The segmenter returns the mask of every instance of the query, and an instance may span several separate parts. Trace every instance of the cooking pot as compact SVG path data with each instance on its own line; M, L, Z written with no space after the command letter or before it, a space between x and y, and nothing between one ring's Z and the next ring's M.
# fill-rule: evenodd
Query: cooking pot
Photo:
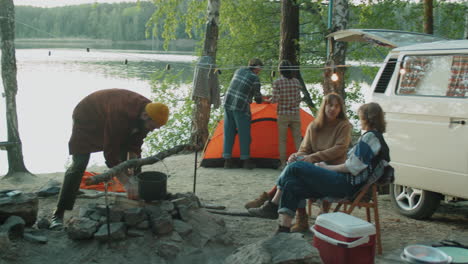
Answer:
M148 202L155 200L161 200L166 198L167 194L167 179L169 176L164 173L156 171L146 171L137 175L138 183L138 193L140 198Z

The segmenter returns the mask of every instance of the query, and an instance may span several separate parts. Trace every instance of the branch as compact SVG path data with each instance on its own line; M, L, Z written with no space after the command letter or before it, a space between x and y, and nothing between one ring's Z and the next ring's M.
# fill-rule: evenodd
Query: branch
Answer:
M128 160L119 164L114 167L103 173L89 178L85 185L91 185L110 180L111 179L116 176L120 173L129 168L133 168L155 163L162 160L167 157L178 153L184 150L192 150L194 146L187 144L179 145L167 150L162 151L155 155L145 158Z

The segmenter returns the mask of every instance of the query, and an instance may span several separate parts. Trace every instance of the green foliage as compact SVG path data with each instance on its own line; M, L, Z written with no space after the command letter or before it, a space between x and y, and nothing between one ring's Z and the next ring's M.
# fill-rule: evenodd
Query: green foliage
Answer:
M271 71L275 70L278 63L281 18L280 1L262 0L248 0L226 1L221 0L219 32L217 55L217 63L222 71L220 79L222 93L226 90L235 70L241 65L246 65L249 59L257 57L264 61L265 66L260 76L262 83L262 93L267 94L271 91ZM318 1L297 0L300 10L301 51L300 55L301 73L311 95L313 102L320 106L323 95L321 84L323 80L323 71L322 66L325 60L325 37L328 33L327 24L327 6ZM350 15L349 28L378 28L422 32L423 5L401 0L365 0L360 4L350 7ZM207 1L197 0L153 0L159 11L155 13L148 25L153 28L158 22L164 24L164 30L161 36L168 40L174 38L177 27L174 17L182 17L185 24L186 32L190 32L190 27L201 40L205 29ZM452 37L463 32L463 27L453 25L457 21L463 21L464 7L456 11L454 6L461 7L458 3L452 6L440 0L434 13L441 15L438 21L451 20L445 28L439 23L435 35L447 37ZM347 114L355 125L355 133L358 133L356 109L364 101L360 86L361 80L352 80L348 70L346 85L346 97ZM374 47L362 43L349 45L347 56L348 60L361 60L381 63L388 51L388 48ZM379 68L373 67L360 66L361 79L372 80ZM185 140L190 136L185 132L190 130L190 122L186 121L182 130L186 133ZM214 125L217 118L212 116L210 126ZM220 117L223 112L217 111L211 114ZM202 39L197 53L201 55ZM187 111L186 116L180 115L185 119L190 116Z
M190 99L188 92L189 89L184 89L185 87L180 80L183 75L184 70L172 70L168 71L164 70L154 72L152 78L153 96L151 99L154 101L164 102L170 109L170 117L166 125L147 136L145 140L149 146L148 153L149 155L153 155L160 151L177 145L186 143L190 135L189 133L181 133L181 131L185 132L190 130L192 107L193 103Z

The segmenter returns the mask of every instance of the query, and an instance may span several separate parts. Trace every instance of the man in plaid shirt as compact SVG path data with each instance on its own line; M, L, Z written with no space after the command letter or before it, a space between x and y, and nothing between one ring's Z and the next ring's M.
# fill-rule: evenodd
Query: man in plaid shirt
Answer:
M224 107L225 111L224 122L224 137L223 158L225 159L224 168L234 168L235 165L232 159L232 149L236 132L236 128L239 135L240 151L240 158L243 162L243 167L249 169L255 168L255 164L250 159L250 148L251 138L250 134L251 120L250 104L253 96L258 104L262 102L262 96L260 92L260 81L258 75L262 68L263 64L260 59L250 59L248 67L242 67L236 71L232 79L224 100Z
M273 103L278 103L277 110L278 137L279 139L279 151L281 164L280 169L284 168L287 158L286 148L288 127L290 126L296 149L297 151L299 149L302 139L299 106L301 99L300 91L301 85L298 79L293 77L292 64L286 60L280 61L279 70L281 77L273 82L273 91L271 101Z

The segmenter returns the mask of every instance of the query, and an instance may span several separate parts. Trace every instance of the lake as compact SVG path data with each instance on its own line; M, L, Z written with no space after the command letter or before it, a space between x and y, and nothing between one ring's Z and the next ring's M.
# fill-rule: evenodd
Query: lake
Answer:
M33 173L46 173L64 171L71 159L68 153L68 141L71 134L72 124L71 114L74 108L81 99L94 91L110 88L122 88L134 91L151 99L151 82L150 75L156 70L165 68L170 63L173 67L191 67L191 63L198 58L189 54L179 54L169 53L165 54L148 51L124 50L111 50L78 48L62 49L16 49L18 90L16 98L19 131L22 142L24 161L27 169ZM7 141L7 135L5 105L5 100L2 96L0 100L0 141ZM0 175L5 175L8 170L7 151L0 151ZM104 166L104 159L101 152L91 154L90 165ZM0 90L4 92L3 83L0 83Z

